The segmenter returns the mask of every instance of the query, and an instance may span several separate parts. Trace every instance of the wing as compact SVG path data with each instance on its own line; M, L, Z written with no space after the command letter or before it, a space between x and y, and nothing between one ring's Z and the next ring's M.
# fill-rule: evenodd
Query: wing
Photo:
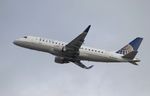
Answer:
M91 26L90 24L83 32L84 33L82 33L74 39L69 43L65 46L75 50L76 51L78 51L81 46L82 45L87 34Z
M72 62L82 68L87 69L89 69L93 67L93 65L89 66L90 67L85 66L82 62L78 61L74 61L76 62Z
M69 56L74 56L78 54L80 48L83 43L86 36L91 26L90 24L83 32L69 43L65 46L65 50L63 50L67 52L65 53Z

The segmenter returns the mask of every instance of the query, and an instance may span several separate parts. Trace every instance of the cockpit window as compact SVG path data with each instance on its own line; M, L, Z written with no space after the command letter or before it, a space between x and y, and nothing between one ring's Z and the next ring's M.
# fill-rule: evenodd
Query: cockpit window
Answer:
M24 36L24 38L27 38L27 36Z

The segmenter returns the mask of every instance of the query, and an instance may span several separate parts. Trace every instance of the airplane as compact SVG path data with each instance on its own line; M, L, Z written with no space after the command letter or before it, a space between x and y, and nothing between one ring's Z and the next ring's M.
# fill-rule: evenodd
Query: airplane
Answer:
M85 40L85 38L91 26L90 24L83 32L74 39L71 42L67 43L60 41L48 39L40 37L30 36L25 36L14 41L12 42L16 45L26 48L39 51L46 52L51 54L55 56L55 62L61 64L69 63L71 62L77 65L82 68L87 69L89 69L93 67L93 65L89 66L85 66L81 61L87 61L104 62L110 63L113 62L128 62L135 65L139 65L136 63L141 61L135 57L138 52L138 49L143 39L144 38L138 37L136 38L128 44L119 50L114 52L115 51L107 51L99 49L89 47L85 46L82 46Z

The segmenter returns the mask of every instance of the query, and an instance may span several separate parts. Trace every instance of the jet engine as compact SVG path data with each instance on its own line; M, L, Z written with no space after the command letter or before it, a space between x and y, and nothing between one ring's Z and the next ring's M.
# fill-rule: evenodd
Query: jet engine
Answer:
M55 57L55 62L58 63L62 64L67 63L69 63L69 61L63 57Z

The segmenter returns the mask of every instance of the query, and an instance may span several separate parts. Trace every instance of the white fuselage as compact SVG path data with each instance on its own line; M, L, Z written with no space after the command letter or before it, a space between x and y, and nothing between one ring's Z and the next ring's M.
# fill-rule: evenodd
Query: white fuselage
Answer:
M28 38L21 38L14 41L14 45L15 44L19 46L35 50L46 52L50 53L56 56L64 57L63 54L62 49L67 43L62 42L54 40L47 39L39 37L28 36ZM110 52L99 49L92 48L84 46L80 46L82 47L79 50L79 57L77 57L81 60L93 61L100 62L125 62L134 61L129 59L124 58L123 59L121 54L118 54L114 52Z

